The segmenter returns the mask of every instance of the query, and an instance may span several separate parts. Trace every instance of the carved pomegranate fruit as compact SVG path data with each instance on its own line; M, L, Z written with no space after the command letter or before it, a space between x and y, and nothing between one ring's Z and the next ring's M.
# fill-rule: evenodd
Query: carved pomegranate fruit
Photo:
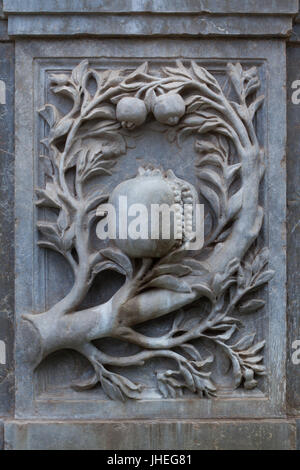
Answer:
M179 121L181 117L185 114L185 103L183 99L179 94L175 93L170 93L163 95L159 96L156 100L153 109L153 113L155 117L159 122L170 125L176 125Z
M122 127L129 129L133 129L138 126L142 125L145 121L147 116L147 111L146 106L144 102L138 98L132 97L124 97L118 102L116 110L116 114L118 121L122 123Z
M109 201L116 209L117 237L114 241L116 246L129 256L135 258L159 258L167 254L173 249L180 246L186 239L187 229L192 230L193 224L193 208L189 208L184 217L184 204L194 204L198 202L197 192L192 185L176 177L170 169L165 173L158 169L148 169L140 168L138 174L135 178L122 182L113 190ZM166 238L166 220L164 216L157 219L153 212L153 205L164 205L175 208L165 217L169 217L169 234ZM121 205L126 200L128 214L122 222L128 226L125 228L128 235L126 239L120 237L120 217ZM131 236L130 227L133 218L140 234L139 238ZM153 239L153 226L157 227L156 239ZM146 237L140 226L144 226L146 220ZM134 207L135 203L143 206L141 210L139 206ZM124 234L124 225L122 229ZM154 225L157 220L158 224Z

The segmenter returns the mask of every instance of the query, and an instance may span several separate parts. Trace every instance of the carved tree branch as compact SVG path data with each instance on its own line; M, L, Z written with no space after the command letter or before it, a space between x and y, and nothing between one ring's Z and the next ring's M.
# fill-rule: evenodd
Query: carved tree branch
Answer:
M222 321L240 300L242 293L238 291L230 306L222 313L217 309L216 278L222 276L232 261L236 259L227 278L236 272L241 261L260 232L264 213L259 204L259 188L264 169L263 152L260 148L253 124L254 115L262 102L261 97L248 106L247 97L260 86L255 72L251 69L245 73L240 66L229 65L229 73L239 98L239 104L229 102L215 78L205 70L193 63L190 71L179 63L177 69L165 69L168 78L149 76L146 63L126 78L117 71L103 80L99 73L88 69L88 65L85 61L72 71L72 78L57 76L53 81L62 83L55 91L71 94L74 102L71 112L59 121L54 110L50 107L52 115L50 124L52 139L49 147L53 154L60 156L54 163L57 167L57 175L52 176L57 193L46 197L63 210L69 208L74 228L72 243L64 250L54 248L63 254L70 263L74 272L74 285L69 294L48 311L41 314L23 316L38 346L39 354L29 359L36 365L51 352L63 348L75 349L87 357L96 368L99 382L109 380L114 393L122 395L131 393L121 380L102 368L101 364L124 366L141 363L152 357L169 357L188 369L194 378L193 385L184 385L192 391L210 390L210 384L195 386L200 377L187 359L171 350L201 336ZM124 92L139 99L144 99L148 110L155 112L156 97L165 93L183 91L189 89L201 92L197 98L200 111L196 110L196 122L204 122L203 126L194 130L199 133L214 132L232 140L240 160L241 187L239 195L242 201L233 219L232 231L225 241L216 245L205 260L209 272L205 275L193 273L184 277L186 291L182 292L161 288L143 289L143 279L150 269L154 261L145 259L140 270L129 275L128 268L133 269L130 260L124 259L124 254L118 255L108 252L91 253L89 242L90 225L95 216L94 209L104 196L88 202L78 172L80 163L75 162L72 147L78 136L90 136L88 132L80 134L81 125L95 112L112 115L104 107L109 100L117 104ZM155 319L184 307L203 296L208 297L212 303L211 314L196 326L177 337L166 335L159 338L149 338L132 330L135 325ZM79 305L86 295L95 274L108 266L123 272L122 259L126 266L125 271L127 280L120 290L105 304L77 312ZM90 342L108 336L125 339L147 350L127 358L111 358L92 346ZM70 156L76 167L75 193L73 194L66 180L66 173ZM90 97L85 85L91 73L97 81L97 90L94 96ZM216 240L228 221L224 218L208 241L208 245ZM63 154L59 154L53 142L66 133L66 137ZM110 117L109 124L99 133L111 132L106 129L114 129L114 137L121 126ZM171 379L164 376L160 378L166 387ZM205 118L214 120L209 130ZM201 106L210 111L201 117ZM237 360L238 353L234 352L231 356L232 361ZM78 261L72 255L72 248L76 249ZM181 389L182 385L177 381L175 388ZM101 171L106 172L108 167L102 166ZM187 125L184 118L180 126ZM241 371L236 382L241 381ZM87 154L82 163L86 165Z

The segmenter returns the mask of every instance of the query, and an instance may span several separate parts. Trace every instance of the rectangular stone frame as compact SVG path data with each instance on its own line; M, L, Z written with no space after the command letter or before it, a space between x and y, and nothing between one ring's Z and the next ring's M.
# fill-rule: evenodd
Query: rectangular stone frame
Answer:
M295 423L288 421L275 420L255 421L226 421L185 421L181 422L169 421L130 421L114 422L102 421L84 422L76 421L54 422L12 421L5 424L5 446L7 450L101 450L146 450L183 450L241 450L290 450L295 449ZM0 446L1 444L1 426L0 428Z
M299 240L300 226L300 206L299 189L300 167L299 151L300 139L299 127L300 123L300 105L292 102L292 95L296 91L292 86L295 81L299 80L300 76L300 15L294 28L294 33L290 41L287 45L287 71L288 75L287 84L287 122L288 128L287 139L287 176L288 180L287 195L287 231L288 235L287 242L288 297L288 324L287 347L287 404L288 412L293 415L299 416L300 408L300 365L293 363L293 353L296 352L293 346L294 342L300 339L300 273L299 269L300 257L300 244Z
M284 417L285 389L286 313L286 271L282 268L286 262L285 246L286 242L285 226L286 220L286 174L285 170L286 116L285 81L286 77L285 44L279 40L217 40L123 39L89 40L50 41L42 40L38 43L30 40L16 40L16 217L18 222L16 228L16 319L17 329L16 352L16 418L44 417L50 419L60 418L95 419L173 419L242 418ZM161 59L190 58L229 61L260 62L264 64L267 81L266 86L265 119L263 132L267 157L266 188L266 223L270 252L270 268L275 270L275 275L269 285L268 298L269 329L266 339L269 350L269 364L271 372L268 378L268 389L265 397L226 399L131 401L121 404L111 401L105 401L105 407L101 406L101 400L64 401L60 399L42 402L34 397L32 372L22 360L22 349L26 347L18 329L20 318L24 313L32 312L35 308L34 299L41 286L34 282L38 268L33 190L36 179L35 173L37 158L37 128L39 120L37 113L41 97L36 80L39 74L39 59L63 62L71 59L95 58L142 59Z

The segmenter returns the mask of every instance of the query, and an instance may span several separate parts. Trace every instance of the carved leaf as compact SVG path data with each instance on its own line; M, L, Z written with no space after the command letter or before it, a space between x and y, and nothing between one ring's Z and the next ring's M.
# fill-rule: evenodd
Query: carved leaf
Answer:
M228 202L228 205L226 213L226 224L236 217L237 215L240 211L242 207L243 201L243 190L241 189L230 198Z
M219 92L221 91L220 87L217 81L213 76L213 75L209 73L206 69L197 65L196 62L192 61L191 63L193 71L196 76L200 81L205 83L210 86L212 86Z
M236 280L232 275L240 268L239 259L235 258L229 262L226 267L224 271L225 272L217 273L215 275L212 284L212 288L215 295L219 295L227 290L227 289L231 284L236 282Z
M233 194L232 185L239 176L241 164L228 164L236 160L236 155L230 155L231 147L228 142L230 137L235 145L241 134L237 124L234 129L226 117L227 101L216 79L206 70L194 62L189 71L180 61L175 68L168 67L163 71L167 78L149 74L147 62L128 75L126 71L117 70L98 72L90 70L86 59L73 70L71 77L65 74L58 74L52 77L53 91L74 98L74 107L62 120L57 109L52 104L40 111L51 127L50 142L61 139L59 151L46 141L53 163L52 181L45 189L38 192L38 205L59 209L58 223L40 222L37 227L44 237L38 244L69 255L79 229L84 231L84 235L89 235L90 222L94 216L97 205L107 199L107 195L99 194L99 189L89 195L88 188L81 189L80 185L90 177L100 174L110 174L115 163L112 159L125 153L128 147L121 125L116 119L114 105L101 102L101 94L108 90L109 99L115 104L122 96L134 96L142 98L150 111L157 94L167 91L179 91L192 80L198 82L197 87L190 87L184 98L188 111L169 136L175 143L176 132L181 137L190 133L207 134L205 141L197 141L195 147L200 157L196 165L200 183L200 193L211 204L212 238L203 251L204 256L215 249L215 243L230 235L234 219L238 216L245 195L242 188ZM254 334L245 336L232 346L226 344L236 332L238 321L225 313L233 310L230 301L265 283L274 275L271 270L263 272L267 263L267 251L262 252L243 261L235 259L228 263L224 272L218 272L217 266L210 267L196 260L185 258L186 251L178 249L159 261L151 274L146 275L141 290L148 288L158 288L188 294L196 290L198 295L207 297L212 302L202 302L204 306L200 312L195 308L185 316L183 311L176 315L168 338L176 339L177 348L163 350L163 355L176 359L179 369L158 374L158 387L162 394L174 398L183 394L184 388L203 396L212 396L216 390L209 373L198 370L213 361L212 356L202 360L198 347L188 342L203 336L219 345L230 359L236 388L244 378L244 387L250 389L257 385L253 374L265 374L265 368L261 363L263 357L259 353L265 342L254 344ZM260 83L256 67L244 71L240 64L228 66L230 77L240 99L240 104L233 104L236 122L243 119L243 127L254 116L263 101L263 97L258 97L249 107L245 106L246 98L257 91ZM89 389L100 381L104 392L112 399L138 398L141 388L124 377L104 369L100 362L95 364L96 352L91 361L96 371L96 375L79 385L79 389ZM94 266L90 265L91 278L105 269L114 269L133 278L133 267L130 259L118 249L106 248L100 252L104 259ZM63 168L65 172L76 165L76 171L68 172L68 177L75 179L64 185L57 181L59 164L67 152ZM257 299L238 304L241 312L251 312L263 307L264 301ZM85 221L75 230L77 205L86 211ZM92 75L97 83L96 95L92 96L87 88L88 80ZM68 141L68 148L63 153L63 139L73 128L76 133ZM191 280L200 282L190 286L183 277L191 274ZM142 363L143 351L137 354L137 365ZM93 149L90 138L97 142L97 155ZM73 125L73 116L80 125L77 130ZM74 154L81 139L83 148ZM95 258L92 252L87 258L87 263ZM194 88L202 95L190 95ZM238 286L226 293L233 282ZM95 98L95 106L86 107ZM147 357L151 356L151 348L147 348ZM177 343L183 335L182 344ZM244 177L239 183L244 186ZM134 278L133 289L137 285ZM79 274L81 267L78 259ZM142 344L143 335L139 335ZM195 295L181 297L191 298Z
M186 366L184 364L180 364L180 371L184 379L185 383L187 387L190 391L195 392L196 390L195 384L193 376Z
M171 67L165 67L163 70L166 75L174 78L179 77L184 78L190 80L193 78L187 68L183 65L181 61L177 60L179 61L176 61L177 68Z
M265 375L266 370L265 366L256 364L249 364L249 368L250 366L252 370L258 375ZM245 364L247 364L246 361Z
M253 120L254 117L259 108L261 107L264 101L264 95L260 95L249 107L249 110L250 118Z
M114 106L113 106L109 104L104 104L99 107L93 109L85 118L85 120L94 119L101 119L114 120L116 115Z
M47 189L43 190L44 189L40 189L36 190L36 194L38 198L37 202L36 200L36 204L37 206L46 207L52 207L57 209L61 209L61 205L52 186L48 185L50 184L48 183Z
M50 77L50 79L52 83L56 83L58 85L65 85L68 83L69 83L70 78L68 75L64 74L51 74Z
M86 200L86 204L85 208L86 212L87 213L95 209L101 204L107 201L109 197L109 195L108 194L104 194L99 191L99 189L95 189L97 190L89 194Z
M48 241L43 240L39 240L37 243L38 246L42 248L49 249L57 252L61 254L62 254L62 250L55 244Z
M209 356L208 356L203 360L198 361L194 363L193 363L198 369L202 369L205 365L210 364L214 362L214 357L215 356L211 355ZM210 376L210 373L206 373L202 372L200 373L206 376Z
M161 260L160 263L165 264L171 264L179 262L181 262L184 257L186 254L186 252L185 251L181 249L177 249L170 253Z
M72 125L73 125L74 119L70 118L66 118L59 121L52 129L50 133L49 134L49 141L52 142L57 139L61 137L62 137L68 133Z
M195 163L195 167L199 168L207 166L211 166L216 167L222 170L223 168L223 162L220 156L215 153L211 153L213 154L208 154L208 155ZM199 154L199 144L195 143L195 148Z
M212 301L213 303L216 299L214 293L208 285L204 283L197 283L197 284L192 286L192 289L196 291L198 294L199 296L200 294L205 297L206 297Z
M199 313L197 313L197 316L191 315L183 315L183 317L180 322L180 315L177 319L177 316L175 317L172 329L174 332L181 331L188 331L193 328L196 327L199 323Z
M253 356L263 349L265 345L266 342L264 341L262 341L239 353L242 357L243 355L247 356Z
M184 322L186 318L183 310L180 310L175 316L174 318L173 325L172 329L175 330L179 329Z
M196 361L201 361L202 358L200 353L196 348L196 347L190 344L183 344L179 347L181 347L181 349L193 359Z
M193 270L189 267L184 265L178 264L170 264L168 265L161 265L153 269L153 271L151 277L156 277L165 274L170 274L175 275L178 277L182 277L187 275L191 273L192 271Z
M100 164L94 166L88 170L84 172L84 174L82 178L82 181L86 181L91 178L96 176L103 175L112 175L111 171L107 169L108 166L112 167L114 166L116 162L107 162L106 164L102 164L102 162L98 163Z
M72 99L74 101L77 96L77 92L75 88L72 86L56 86L51 88L51 89L55 94L59 94L67 96L67 97Z
M114 136L116 140L121 137L114 131L119 131L121 127L120 123L113 120L96 120L96 122L90 123L85 123L78 132L77 136L81 138L96 137L107 137L111 142ZM105 134L109 132L112 134Z
M231 63L230 62L227 66L228 73L231 79L231 80L236 92L237 92L238 96L241 96L243 91L243 69L240 63L238 63L235 65Z
M212 382L209 378L202 378L199 376L195 376L195 385L199 396L203 398L203 395L208 396L215 396L216 388Z
M73 167L74 166L76 166L78 160L80 155L83 151L82 147L81 150L80 148L77 152L71 153L73 152L70 152L65 160L65 168L66 170Z
M129 91L135 91L137 90L146 84L151 82L154 81L153 77L147 74L148 68L148 63L146 62L140 66L132 73L127 77L122 82L120 85L121 88L126 90Z
M248 357L245 362L247 362L247 364L256 364L262 361L263 360L263 356L255 356L253 357Z
M101 252L102 256L109 259L121 267L125 272L127 276L131 279L133 275L133 269L132 264L129 258L129 257L119 250L115 248L114 249L108 248L101 250Z
M246 262L245 262L243 266L239 266L238 271L238 275L237 280L238 286L240 289L244 289L250 285L252 277L252 268L250 264Z
M61 240L60 235L57 228L57 225L53 223L47 222L38 222L37 225L39 231L45 236L47 240L51 242L59 248L61 244Z
M168 398L169 394L169 391L167 385L161 380L157 380L157 383L158 389L164 398Z
M237 358L233 353L230 358L231 358L231 361L234 379L234 383L236 388L238 388L240 385L242 381L242 377L243 377L240 364L238 359Z
M221 202L216 192L208 186L200 185L200 192L204 198L208 201L214 212L215 219L219 219L221 215L221 210L222 210L221 206Z
M239 164L230 165L224 169L224 173L227 185L227 187L229 187L231 183L232 183L236 176L240 171L241 167L241 166L240 162Z
M257 72L257 68L253 67L245 71L244 71L242 67L239 63L235 65L229 63L227 69L232 83L238 96L243 98L243 100L249 96L256 91L257 91L260 86L260 81Z
M67 212L63 209L62 209L57 220L57 225L60 231L63 232L68 228L69 224L69 218Z
M64 251L66 252L72 248L75 237L75 227L74 222L64 233L62 239L62 246Z
M218 339L223 341L227 341L231 338L233 334L236 330L237 326L235 325L231 325L224 333L217 336L215 337Z
M199 171L198 173L198 177L202 180L212 184L213 185L218 189L219 189L222 194L223 190L223 183L220 177L216 172L212 170L206 169L207 170Z
M254 273L258 273L259 272L265 267L268 262L269 256L269 252L268 248L265 247L256 255L252 264L252 269Z

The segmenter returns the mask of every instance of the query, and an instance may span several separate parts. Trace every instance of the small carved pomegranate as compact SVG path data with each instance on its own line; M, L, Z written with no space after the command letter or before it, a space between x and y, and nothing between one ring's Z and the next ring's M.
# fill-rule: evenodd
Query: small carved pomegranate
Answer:
M185 114L185 103L183 99L179 94L175 93L168 93L158 97L155 102L153 109L153 113L156 119L160 122L169 125L176 125L179 121L181 117Z
M116 114L118 121L122 123L122 127L129 129L133 129L138 126L142 125L145 121L147 116L147 111L146 106L144 102L138 98L132 97L124 97L118 102L116 110Z
M197 192L192 185L176 177L170 169L165 173L158 169L148 169L140 168L138 174L135 178L120 183L112 193L109 202L115 207L117 219L117 238L114 242L116 246L129 256L135 258L158 258L167 254L173 249L180 246L186 239L187 229L192 230L193 224L193 208L184 215L184 204L192 205L198 201ZM164 215L159 219L153 215L153 205L162 205L164 204L169 208L174 207L174 212L168 212L169 222L169 236L166 237ZM126 239L120 237L120 204L120 200L126 201L129 218L122 219L128 235ZM131 216L135 217L136 226L146 224L146 237L132 237L130 233ZM156 240L153 236L154 219L160 221L157 225ZM133 213L129 212L131 207L135 209ZM136 204L142 205L134 208ZM124 232L124 225L121 230Z

